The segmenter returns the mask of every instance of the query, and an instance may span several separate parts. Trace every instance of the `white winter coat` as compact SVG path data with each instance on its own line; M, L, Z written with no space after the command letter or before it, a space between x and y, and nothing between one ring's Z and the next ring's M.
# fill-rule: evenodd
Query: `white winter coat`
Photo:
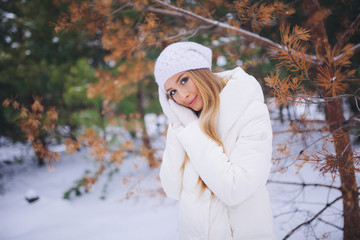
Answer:
M170 124L168 129L165 149L160 174L162 186L168 197L179 199L179 223L180 239L193 240L225 240L229 239L240 240L270 240L274 239L271 208L267 190L265 186L271 165L272 141L272 132L268 110L264 102L262 90L256 79L246 73L239 67L232 70L216 74L229 81L220 94L220 109L217 130L226 152L224 153L222 147L205 135L200 129L198 120L194 121L185 127L175 127ZM209 188L201 193L198 181L199 176ZM191 160L186 163L185 168L181 169L186 152Z

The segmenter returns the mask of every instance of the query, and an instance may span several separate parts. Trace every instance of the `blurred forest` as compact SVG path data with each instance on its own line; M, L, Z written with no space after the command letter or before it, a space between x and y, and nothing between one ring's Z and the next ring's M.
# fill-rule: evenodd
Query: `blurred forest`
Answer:
M153 79L153 67L155 59L163 48L173 42L183 40L195 41L211 47L213 51L213 71L220 71L240 66L258 79L267 98L275 98L281 113L293 105L301 103L314 104L326 114L326 120L321 128L314 129L306 115L299 117L292 116L288 130L294 134L313 132L324 132L323 137L317 141L330 142L332 147L315 151L304 149L295 160L300 170L303 164L311 164L322 174L330 173L341 178L342 185L338 189L343 196L344 216L344 239L360 239L359 189L355 176L359 171L360 159L354 148L359 141L360 49L360 1L350 0L240 1L177 1L143 0L131 1L115 0L81 1L59 0L0 0L0 14L1 18L0 55L1 76L0 81L0 134L16 141L31 141L41 164L59 159L46 146L54 142L65 142L69 153L85 146L92 149L93 157L100 162L99 169L94 175L85 177L81 183L90 187L109 164L120 164L129 152L137 152L148 159L150 167L158 167L160 160L153 148L144 124L144 118L147 113L162 113L157 98L157 87ZM122 126L135 138L140 135L141 143L137 145L126 140L114 148L106 137L106 127L110 125ZM350 117L345 116L344 109L350 110Z
M100 106L99 100L89 100L86 96L86 85L95 81L93 68L103 65L102 57L104 53L97 38L89 35L84 31L65 34L56 34L50 22L55 22L60 15L68 10L68 4L60 4L56 5L51 1L1 1L1 57L0 61L1 71L0 89L2 102L7 98L12 97L24 105L31 105L34 101L34 96L42 97L42 102L45 107L55 106L60 113L59 124L75 127L90 121L90 124L99 124L98 114ZM11 109L0 106L0 133L20 141L21 134L13 121L14 113ZM86 119L86 115L92 116Z

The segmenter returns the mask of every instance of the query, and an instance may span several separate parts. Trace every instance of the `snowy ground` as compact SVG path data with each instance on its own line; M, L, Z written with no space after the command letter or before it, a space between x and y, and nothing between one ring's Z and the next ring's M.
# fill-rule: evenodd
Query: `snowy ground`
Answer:
M86 153L81 152L70 156L63 157L59 163L55 164L55 170L49 171L46 167L40 168L33 166L19 173L6 183L6 191L0 198L0 216L2 220L0 226L0 239L18 240L81 239L102 239L106 240L117 239L176 239L177 212L176 207L176 202L168 199L163 196L158 178L158 171L150 170L143 159L136 159L132 162L128 161L124 163L124 173L119 172L109 181L106 176L94 187L90 193L86 193L79 197L73 196L72 200L66 200L62 198L65 191L74 185L74 181L80 178L84 173L85 169L91 170L95 168L93 162L85 157ZM39 196L39 200L29 204L24 198L35 193ZM104 194L104 187L108 186ZM125 179L130 182L125 184ZM105 199L101 199L104 195Z
M63 195L84 173L86 169L92 171L97 167L85 150L72 155L62 154L61 160L55 164L55 170L50 171L45 167L40 168L31 160L33 153L27 145L4 143L4 139L0 140L0 172L1 176L0 181L0 240L44 240L83 239L90 240L94 239L111 240L155 240L178 239L177 226L177 203L165 197L162 191L158 177L158 170L151 170L144 159L134 157L126 160L118 172L111 177L104 175L90 193L83 194L79 197L72 196L71 200L63 200ZM289 231L324 207L324 202L330 202L340 195L338 191L319 187L308 187L304 189L300 186L268 183L269 192L271 197L274 216L275 231L278 239L282 239ZM316 183L329 183L330 176L321 176L307 165L297 174L296 169L288 160L284 165L290 165L286 173L271 172L270 181L278 181ZM328 239L341 239L342 232L334 227L318 220L311 228L302 228L288 239L320 239L326 232ZM296 155L305 141L290 137L289 133L281 133L288 123L273 120L274 138L274 150L281 143L291 140L299 145L290 149L290 157ZM335 204L333 208L321 215L323 220L342 226L341 212L341 200ZM39 196L39 200L29 204L24 198L32 195ZM23 164L14 164L14 160L18 160L25 157ZM147 121L155 121L152 117ZM337 180L334 185L338 185Z

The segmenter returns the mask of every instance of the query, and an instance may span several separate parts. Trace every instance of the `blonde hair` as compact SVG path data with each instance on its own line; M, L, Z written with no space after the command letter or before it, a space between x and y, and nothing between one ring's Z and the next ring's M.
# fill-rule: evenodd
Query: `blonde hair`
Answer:
M203 100L203 107L200 113L199 118L199 124L202 131L210 138L220 145L223 149L225 151L223 144L218 135L217 130L218 115L219 111L220 99L220 93L227 83L221 78L217 76L209 69L202 69L190 70L186 71L187 74L194 83L198 89L200 93ZM202 193L205 189L206 185L199 176L198 182L201 186ZM189 158L188 157L186 156L184 163L184 166Z

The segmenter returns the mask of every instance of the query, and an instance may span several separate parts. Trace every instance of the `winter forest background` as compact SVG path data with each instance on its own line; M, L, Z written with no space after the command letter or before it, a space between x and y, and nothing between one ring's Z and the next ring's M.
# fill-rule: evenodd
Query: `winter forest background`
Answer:
M178 239L177 220L177 202L167 198L161 188L158 175L167 127L167 121L161 110L152 71L156 57L165 46L173 42L183 40L196 41L213 49L213 71L223 71L239 66L257 79L263 88L271 116L274 136L273 149L273 167L267 184L272 202L276 235L278 239L360 239L359 185L360 181L360 54L360 2L356 0L311 0L277 1L165 0L81 0L0 0L0 220L0 239L8 240L77 239L131 240L154 239Z

